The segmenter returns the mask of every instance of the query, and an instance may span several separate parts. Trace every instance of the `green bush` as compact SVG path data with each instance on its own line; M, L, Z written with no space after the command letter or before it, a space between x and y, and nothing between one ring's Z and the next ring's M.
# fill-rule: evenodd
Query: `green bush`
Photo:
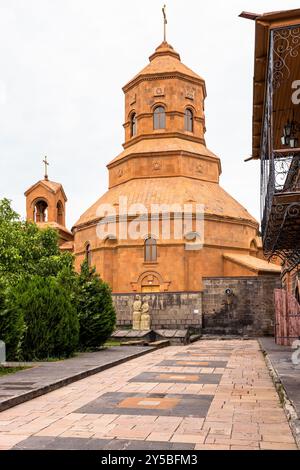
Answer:
M0 280L0 339L6 343L6 350L7 360L18 360L21 356L21 349L23 337L26 329L23 314L20 310L17 311L9 305L6 299L10 296L6 294L10 290L4 280Z
M80 338L80 347L84 350L97 348L103 344L113 331L115 325L116 317L109 286L101 280L99 276L84 263L80 275L76 274L73 267L74 257L69 253L61 253L58 244L58 233L51 228L41 229L34 223L22 221L12 208L9 200L3 198L0 202L0 282L0 318L0 338L6 342L9 359L23 359L27 360L44 359L51 357L69 357L76 349Z
M110 287L95 273L95 269L90 270L86 261L81 267L81 272L78 279L77 302L78 315L80 324L80 333L79 342L81 350L94 349L103 345L114 329L116 320L116 315L112 300Z
M71 301L70 294L61 284L56 278L50 277L45 278L36 275L29 278L23 278L10 290L9 297L9 302L11 309L24 318L26 326L22 347L22 353L25 360L45 359L49 357L68 357L75 351L78 345L79 329L79 324L75 305Z
M69 253L62 253L59 248L58 243L58 235L57 231L50 227L41 229L35 224L30 222L22 221L18 215L12 210L10 201L3 198L0 202L0 276L5 277L13 282L23 275L39 275L45 277L58 275L60 271L66 268L73 269L73 256Z

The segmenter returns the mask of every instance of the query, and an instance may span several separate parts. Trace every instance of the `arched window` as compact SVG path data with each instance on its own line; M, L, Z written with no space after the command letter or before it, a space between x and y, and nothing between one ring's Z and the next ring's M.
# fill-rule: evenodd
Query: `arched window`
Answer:
M63 206L60 200L57 204L57 223L61 225L64 225L63 214Z
M34 210L34 222L38 223L41 222L47 222L48 220L48 206L47 202L43 200L39 200L35 205Z
M91 251L91 247L89 243L85 245L87 246L85 248L86 256L86 260L88 264L89 268L91 265L91 255L92 255Z
M131 137L135 136L137 133L137 118L136 113L132 113L130 120L130 133Z
M147 262L156 262L157 260L157 243L155 239L151 237L150 237L145 240L144 249L144 261Z
M157 106L154 111L154 129L164 129L166 126L166 121L165 110L163 106Z
M253 239L250 244L250 255L256 256L258 250L256 241L254 240L256 239Z
M193 132L193 111L191 109L187 108L185 111L185 131L192 132Z

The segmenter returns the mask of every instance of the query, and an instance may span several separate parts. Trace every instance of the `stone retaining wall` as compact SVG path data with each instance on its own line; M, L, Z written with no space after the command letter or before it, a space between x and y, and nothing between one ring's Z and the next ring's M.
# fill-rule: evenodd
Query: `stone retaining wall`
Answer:
M165 293L148 293L138 294L143 298L149 295L150 299L149 302L152 322L151 325L152 329L182 329L192 327L199 330L202 325L202 292L192 293L183 293L177 292L175 293L167 292ZM117 327L129 327L132 323L132 307L136 294L113 294L113 299L117 314Z
M274 335L274 289L280 287L280 281L279 276L261 276L259 277L223 278L203 278L203 305L202 309L203 315L203 332L213 333L242 334L252 336ZM225 292L228 288L232 290L233 295L229 299Z
M259 277L221 278L203 278L203 292L188 293L184 292L146 293L140 294L143 300L147 295L151 298L149 302L152 321L151 329L183 329L191 327L197 330L202 329L203 333L220 334L220 335L233 334L255 336L274 335L274 289L280 287L280 281L279 276L261 276ZM119 328L130 327L132 323L132 307L136 294L113 294L114 303L117 313L117 324ZM225 292L228 288L232 290L232 295L229 299Z

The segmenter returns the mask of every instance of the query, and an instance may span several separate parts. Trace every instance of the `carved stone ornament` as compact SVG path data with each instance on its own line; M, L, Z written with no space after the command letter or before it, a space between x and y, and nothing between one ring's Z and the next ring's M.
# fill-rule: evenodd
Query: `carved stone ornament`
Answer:
M192 100L194 100L195 93L194 90L190 89L186 90L186 98Z
M164 96L164 89L161 87L157 87L154 91L154 96Z
M204 171L204 165L201 163L197 163L196 168L196 172L202 174Z
M130 98L130 105L132 105L136 103L136 94L133 94Z
M157 171L160 170L162 165L160 161L159 160L155 160L157 161L154 161L152 165L153 169L153 170Z

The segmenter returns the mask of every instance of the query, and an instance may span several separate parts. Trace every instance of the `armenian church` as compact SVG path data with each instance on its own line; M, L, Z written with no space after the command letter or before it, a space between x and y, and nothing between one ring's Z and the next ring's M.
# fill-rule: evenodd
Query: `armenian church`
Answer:
M148 64L123 87L125 98L125 139L122 152L108 163L108 191L80 216L70 231L65 227L66 196L61 184L49 181L48 176L34 185L25 193L27 201L27 218L43 225L51 225L59 231L61 249L73 252L77 270L85 258L111 287L116 307L119 326L130 327L132 305L137 294L148 296L152 311L152 322L155 328L167 329L203 327L204 321L208 325L231 321L238 329L254 333L272 330L272 302L266 300L279 278L280 267L265 260L262 254L258 223L247 210L220 186L221 164L220 158L207 148L205 140L206 125L204 110L206 88L204 79L181 62L180 55L165 39L150 57ZM165 218L163 212L153 213L153 207L171 207L188 205L191 230L180 237L175 237L176 210L169 212L170 237L163 237L160 230L154 234L151 230L150 217L155 219L160 229ZM144 214L139 211L139 220L143 219L143 229L138 237L120 236L120 225L124 218L129 222L134 219L130 206L146 208ZM99 226L103 220L102 207L113 207L115 229L104 237L99 237ZM201 247L193 250L193 243L198 243L195 226L200 206L202 221ZM265 306L260 318L256 318L255 299ZM120 206L126 200L127 212Z

